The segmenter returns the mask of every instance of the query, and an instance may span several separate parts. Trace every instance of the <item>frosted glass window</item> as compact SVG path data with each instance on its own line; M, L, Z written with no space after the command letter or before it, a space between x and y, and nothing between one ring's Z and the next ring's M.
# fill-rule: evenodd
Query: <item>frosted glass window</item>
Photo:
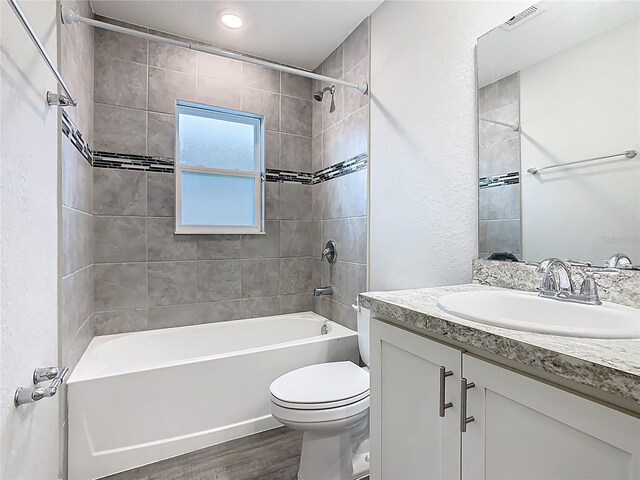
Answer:
M181 165L200 166L220 169L250 171L255 169L256 157L255 153L256 135L256 125L244 123L236 123L227 119L215 118L208 116L198 116L190 114L180 113L179 118L180 131L179 140L179 156Z
M187 102L178 101L176 109L176 157L175 161L176 183L176 233L203 234L239 234L264 233L264 120L263 116Z
M255 208L255 177L249 177L212 174L185 171L182 175L182 225L251 226L255 224L256 215Z

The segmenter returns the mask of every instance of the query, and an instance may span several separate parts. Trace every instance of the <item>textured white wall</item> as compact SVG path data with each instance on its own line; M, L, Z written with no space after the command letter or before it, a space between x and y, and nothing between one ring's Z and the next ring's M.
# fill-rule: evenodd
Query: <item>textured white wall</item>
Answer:
M16 408L13 403L13 393L18 386L30 387L34 368L56 365L58 361L57 333L58 233L58 108L46 106L45 95L47 90L57 91L56 82L6 2L1 2L0 9L0 104L0 265L0 338L0 478L8 480L55 479L59 474L58 397L44 399L37 403ZM28 2L22 1L21 5L53 59L57 57L56 2Z
M463 283L471 281L471 260L477 256L477 146L475 44L478 37L529 6L529 2L458 2L450 1L406 2L386 1L372 14L371 37L371 103L369 281L371 291Z

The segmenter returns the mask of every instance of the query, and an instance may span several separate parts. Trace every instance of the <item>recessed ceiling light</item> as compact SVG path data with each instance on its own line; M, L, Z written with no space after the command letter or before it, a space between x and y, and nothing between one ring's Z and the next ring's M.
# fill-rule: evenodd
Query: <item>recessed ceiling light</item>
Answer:
M238 29L242 27L244 22L241 17L235 14L229 13L223 13L220 18L221 23L225 26L232 29Z

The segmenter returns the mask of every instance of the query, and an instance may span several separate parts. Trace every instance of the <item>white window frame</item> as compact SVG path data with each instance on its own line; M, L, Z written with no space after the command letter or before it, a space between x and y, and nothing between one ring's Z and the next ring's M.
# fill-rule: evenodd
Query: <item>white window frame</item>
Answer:
M175 112L175 151L174 160L175 182L175 208L175 234L265 234L265 210L264 206L265 192L265 181L264 142L265 133L264 128L264 115L250 113L185 101L177 100ZM256 131L256 143L254 147L255 155L254 171L231 170L203 167L180 165L179 139L180 129L179 123L180 113L184 113L193 110L195 114L206 117L231 121L253 125ZM183 225L182 220L182 172L194 172L241 177L253 177L255 181L255 224L251 226L231 225Z

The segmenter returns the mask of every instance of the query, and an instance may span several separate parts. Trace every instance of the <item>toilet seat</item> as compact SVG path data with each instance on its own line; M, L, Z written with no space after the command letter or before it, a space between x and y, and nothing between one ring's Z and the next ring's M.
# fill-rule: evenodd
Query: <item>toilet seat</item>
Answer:
M349 361L318 364L298 369L288 373L275 380L270 387L271 398L273 403L284 408L299 410L323 410L343 407L355 404L369 397L369 372Z
M349 422L349 419L363 416L367 414L370 405L369 396L366 397L354 403L340 407L323 409L297 409L287 408L272 402L271 407L272 415L277 419L287 425L292 426L292 424L305 424L308 426L311 424L327 424L338 422ZM339 423L335 423L334 428L338 428Z

